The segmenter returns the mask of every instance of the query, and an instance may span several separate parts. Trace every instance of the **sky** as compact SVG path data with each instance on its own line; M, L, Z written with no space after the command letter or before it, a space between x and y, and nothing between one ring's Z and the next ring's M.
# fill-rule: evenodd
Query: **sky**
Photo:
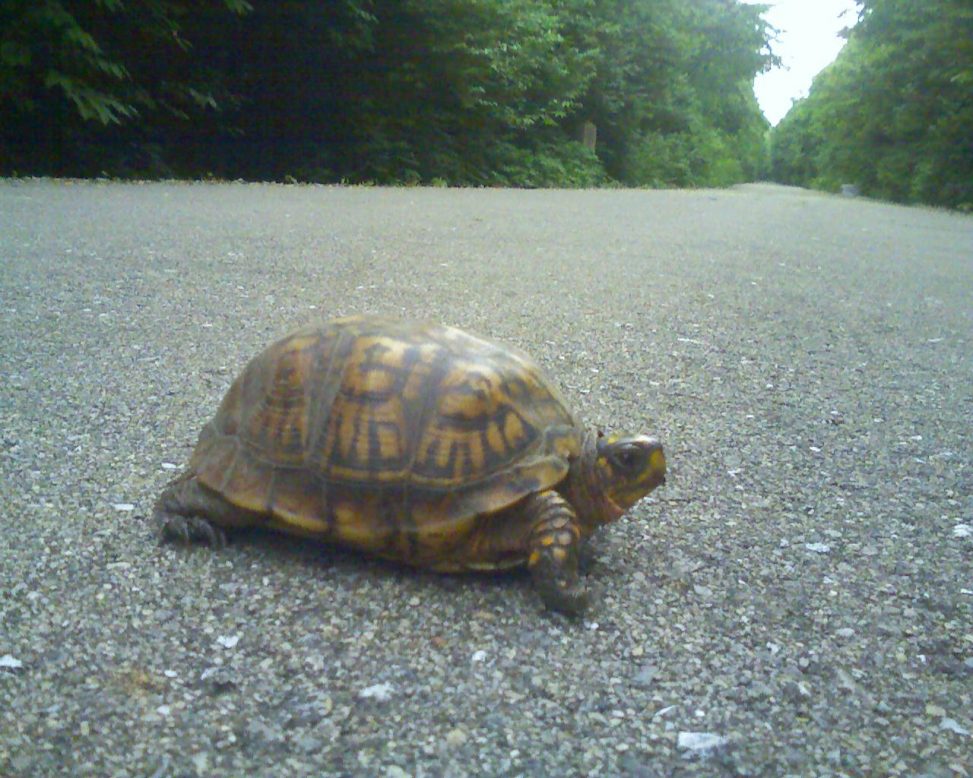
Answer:
M783 67L758 75L755 81L755 92L761 108L772 125L776 125L791 107L792 100L806 96L814 76L834 60L845 41L837 35L843 28L853 26L857 19L857 7L854 0L743 0L773 6L764 16L779 32L779 40L772 45L775 53L783 59Z

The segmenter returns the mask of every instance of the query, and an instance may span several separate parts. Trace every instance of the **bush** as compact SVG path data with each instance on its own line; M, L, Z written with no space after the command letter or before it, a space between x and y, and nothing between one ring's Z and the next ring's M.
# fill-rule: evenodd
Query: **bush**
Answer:
M595 187L605 183L606 177L604 169L596 154L579 142L571 141L554 142L548 141L529 148L519 148L511 144L499 147L492 184L532 188L556 187L575 188Z

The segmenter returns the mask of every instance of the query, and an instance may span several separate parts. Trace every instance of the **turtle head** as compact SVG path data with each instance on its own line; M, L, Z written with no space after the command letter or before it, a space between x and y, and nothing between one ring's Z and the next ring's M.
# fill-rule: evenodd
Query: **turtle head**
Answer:
M643 435L631 436L598 436L596 443L596 458L595 465L606 497L623 511L628 509L643 497L665 481L666 461L662 446L655 438Z
M657 439L644 435L627 436L617 435L606 436L599 432L588 434L579 474L582 484L574 495L576 508L586 515L585 523L592 527L615 520L643 497L665 481L666 461L662 446Z

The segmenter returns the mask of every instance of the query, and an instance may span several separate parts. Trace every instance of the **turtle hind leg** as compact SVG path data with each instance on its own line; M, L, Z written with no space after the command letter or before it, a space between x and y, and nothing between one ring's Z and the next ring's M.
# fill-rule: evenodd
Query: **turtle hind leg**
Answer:
M581 535L576 515L571 505L558 492L548 491L532 496L525 507L530 515L532 529L528 543L528 566L536 589L546 607L572 616L580 614L587 606L588 598L586 589L578 575L579 544Z
M176 514L168 514L161 517L160 537L164 541L178 541L188 545L195 542L204 542L216 548L225 547L227 543L226 534L223 530L206 519L198 516L187 516Z
M193 473L187 471L168 484L159 497L153 509L153 519L163 541L180 541L184 543L204 542L214 547L223 547L227 544L226 534L221 525L241 523L228 519L234 508L218 495L202 487Z

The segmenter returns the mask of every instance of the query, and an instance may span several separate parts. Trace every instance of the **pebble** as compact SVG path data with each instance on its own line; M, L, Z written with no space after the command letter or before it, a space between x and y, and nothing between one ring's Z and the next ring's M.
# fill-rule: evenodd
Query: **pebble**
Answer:
M232 649L240 642L240 635L233 635L231 636L218 636L216 642L222 647L228 649Z
M394 687L391 683L380 683L365 688L360 691L358 696L362 699L373 699L378 702L385 702L392 698Z
M944 717L939 724L940 729L952 732L959 735L966 736L970 736L970 731L958 723L954 718Z
M447 733L446 738L446 743L449 748L456 748L462 746L468 741L468 735L464 730L459 728L454 728Z
M200 676L200 681L204 684L207 691L212 695L221 695L232 691L238 687L239 683L237 675L231 669L220 666L214 666L204 669Z
M293 743L297 749L305 753L317 753L326 745L326 741L321 737L313 733L304 732L294 738Z
M652 716L653 720L657 720L663 718L675 710L680 706L676 705L671 705L662 708L656 711Z
M644 687L651 686L655 679L658 672L657 667L653 664L645 664L638 671L633 678L633 682L638 685Z
M276 743L281 742L284 738L282 731L279 728L259 719L251 719L246 726L246 732L249 738L266 742L267 743Z
M677 738L677 747L694 755L703 756L707 756L713 751L725 745L728 741L726 737L714 733L706 732L679 732Z

